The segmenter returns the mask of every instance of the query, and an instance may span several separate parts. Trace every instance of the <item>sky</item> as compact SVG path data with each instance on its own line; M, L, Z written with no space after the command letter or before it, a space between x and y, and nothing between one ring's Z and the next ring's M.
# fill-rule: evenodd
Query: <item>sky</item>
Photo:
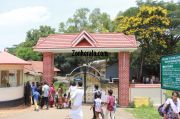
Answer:
M0 42L1 40L0 47L0 51L4 51L3 50L8 47L11 47L25 41L26 33L29 30L38 28L41 25L47 25L51 26L57 30L60 22L65 22L70 16L71 18L76 10L76 9L83 8L88 8L92 11L95 8L100 8L101 12L105 12L109 14L112 20L113 19L115 18L119 11L124 11L130 7L136 6L136 0L0 0Z

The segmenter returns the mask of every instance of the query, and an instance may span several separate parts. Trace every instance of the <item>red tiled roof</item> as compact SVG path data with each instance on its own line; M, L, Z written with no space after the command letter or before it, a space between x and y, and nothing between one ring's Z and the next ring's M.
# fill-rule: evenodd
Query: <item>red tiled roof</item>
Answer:
M43 73L43 62L41 61L27 61L32 65L25 65L24 67L24 71L25 73L30 72L39 73ZM54 72L56 72L61 71L55 67L54 68Z
M73 48L77 48L81 47L80 45L82 45L82 47L84 47L89 48L87 47L100 48L137 48L137 46L135 36L131 35L126 35L122 33L88 33L85 31L80 32L82 33L76 34L54 34L44 38L40 38L38 42L34 48L37 52L39 48L40 49L60 49ZM83 44L88 44L80 42L85 39L93 46L86 45L88 46L83 46Z
M0 65L12 65L10 64L17 65L26 65L30 64L30 63L19 58L7 52L0 52Z

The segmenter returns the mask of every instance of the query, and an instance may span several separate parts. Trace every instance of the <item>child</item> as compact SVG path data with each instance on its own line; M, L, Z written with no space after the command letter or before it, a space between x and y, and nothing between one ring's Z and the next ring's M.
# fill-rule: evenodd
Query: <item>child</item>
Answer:
M38 91L37 90L36 88L33 94L34 100L35 109L33 110L38 111L39 111L38 102L40 95Z
M58 107L58 89L55 94L55 107L59 108Z
M64 103L64 108L67 108L68 106L68 97L65 92L63 101Z
M114 108L115 102L115 97L111 94L113 94L113 92L110 88L110 90L108 90L108 95L107 100L106 104L107 102L107 107L106 111L105 115L106 113L105 119L108 119L108 115L110 114L111 119L115 119L115 115L114 110L115 112Z
M103 114L101 113L103 113L102 106L101 94L99 93L97 93L94 101L94 105L93 105L95 109L95 115L96 119L100 119L99 116L100 113L103 119L104 118Z

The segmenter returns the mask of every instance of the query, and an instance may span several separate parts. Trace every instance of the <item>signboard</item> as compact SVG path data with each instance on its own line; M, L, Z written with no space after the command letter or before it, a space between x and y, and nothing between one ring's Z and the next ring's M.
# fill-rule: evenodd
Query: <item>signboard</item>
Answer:
M165 56L161 57L161 88L164 89L173 90L180 91L180 54L175 54L177 55Z

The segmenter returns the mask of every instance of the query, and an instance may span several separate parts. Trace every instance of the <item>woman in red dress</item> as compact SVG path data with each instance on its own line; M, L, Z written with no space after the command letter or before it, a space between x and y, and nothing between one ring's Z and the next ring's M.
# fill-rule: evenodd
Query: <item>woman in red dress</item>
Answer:
M55 89L53 85L54 84L51 84L49 92L49 101L50 107L53 107L54 103Z

